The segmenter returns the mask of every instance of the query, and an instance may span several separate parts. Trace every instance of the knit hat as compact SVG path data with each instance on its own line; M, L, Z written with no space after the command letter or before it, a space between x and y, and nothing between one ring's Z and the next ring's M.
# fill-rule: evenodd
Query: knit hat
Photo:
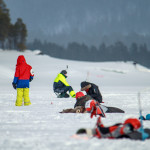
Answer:
M64 75L68 73L67 72L66 70L62 70L60 73Z
M86 96L82 93L84 92L77 92L76 95L76 99L80 97Z

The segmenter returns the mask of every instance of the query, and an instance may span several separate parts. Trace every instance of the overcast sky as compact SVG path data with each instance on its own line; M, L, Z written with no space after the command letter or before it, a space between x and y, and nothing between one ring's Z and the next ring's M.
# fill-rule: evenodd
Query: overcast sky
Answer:
M117 34L126 34L134 32L144 35L150 34L150 0L3 0L6 4L8 9L10 9L10 14L12 19L12 23L14 23L18 17L21 17L27 26L28 32L28 42L36 38L49 41L57 41L61 42L76 41L88 42L88 40L92 42L99 40L102 36L116 33Z

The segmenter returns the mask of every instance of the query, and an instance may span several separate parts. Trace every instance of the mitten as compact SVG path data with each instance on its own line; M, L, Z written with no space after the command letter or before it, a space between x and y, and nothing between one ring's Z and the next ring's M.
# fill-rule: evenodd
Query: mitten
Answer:
M30 77L29 82L30 82L34 79Z
M12 84L13 88L16 89L17 88L17 84L13 83Z

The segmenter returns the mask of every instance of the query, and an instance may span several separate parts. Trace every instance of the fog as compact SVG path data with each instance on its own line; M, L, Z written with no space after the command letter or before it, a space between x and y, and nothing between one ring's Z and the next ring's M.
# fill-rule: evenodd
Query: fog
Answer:
M43 40L54 42L61 44L66 44L70 42L74 41L82 43L98 45L103 42L105 42L108 44L115 42L117 40L121 40L128 44L131 42L141 42L149 43L150 25L150 0L5 0L8 9L10 9L10 14L13 24L19 16L21 17L27 26L28 32L28 42L32 41L36 38L45 41Z

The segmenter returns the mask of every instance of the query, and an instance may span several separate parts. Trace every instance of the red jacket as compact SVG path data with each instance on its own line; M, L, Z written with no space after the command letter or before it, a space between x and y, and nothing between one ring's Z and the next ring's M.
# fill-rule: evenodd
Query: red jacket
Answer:
M16 69L16 70L13 83L17 84L17 88L29 88L29 81L31 81L33 79L34 75L34 73L32 71L32 67L26 63L25 57L22 55L20 55L17 60Z

